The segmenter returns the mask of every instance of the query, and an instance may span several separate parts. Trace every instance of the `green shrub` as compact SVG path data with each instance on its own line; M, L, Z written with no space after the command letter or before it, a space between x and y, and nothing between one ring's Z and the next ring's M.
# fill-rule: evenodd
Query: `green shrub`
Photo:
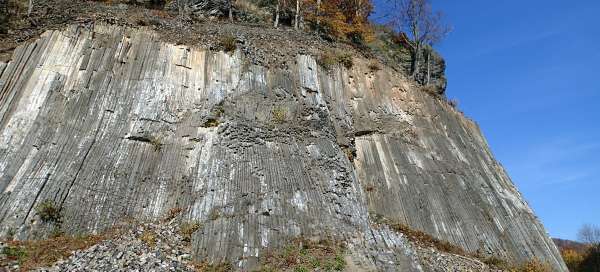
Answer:
M353 58L351 54L349 53L342 53L337 56L337 61L341 64L347 69L351 69L353 66Z
M37 214L39 215L41 220L44 222L58 223L60 222L62 217L60 213L60 210L57 208L52 200L46 200L42 202L35 208Z
M286 118L286 112L285 108L277 107L272 110L272 117L274 122L277 123L281 123L285 122Z
M16 260L20 261L27 256L27 253L24 248L17 246L7 246L2 249L2 254L3 254L10 260Z
M217 127L219 125L219 121L218 120L213 118L209 118L202 126L203 127Z

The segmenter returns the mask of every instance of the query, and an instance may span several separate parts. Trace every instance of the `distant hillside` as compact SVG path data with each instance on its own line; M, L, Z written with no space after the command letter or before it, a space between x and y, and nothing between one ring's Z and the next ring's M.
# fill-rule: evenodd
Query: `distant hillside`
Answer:
M565 239L553 238L552 239L555 244L561 251L565 249L572 249L580 253L582 253L587 249L587 245L586 244L575 241Z

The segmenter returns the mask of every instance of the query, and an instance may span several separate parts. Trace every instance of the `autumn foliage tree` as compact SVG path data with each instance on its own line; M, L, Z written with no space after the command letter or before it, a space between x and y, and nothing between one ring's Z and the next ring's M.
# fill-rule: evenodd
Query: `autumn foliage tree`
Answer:
M587 224L581 227L577 234L582 246L576 247L573 246L561 248L561 254L565 263L571 272L600 272L600 227Z
M354 42L359 42L370 41L373 37L373 31L368 18L373 9L372 3L368 0L316 0L318 1L307 0L305 4L306 19L315 29L332 37L340 39L347 39Z

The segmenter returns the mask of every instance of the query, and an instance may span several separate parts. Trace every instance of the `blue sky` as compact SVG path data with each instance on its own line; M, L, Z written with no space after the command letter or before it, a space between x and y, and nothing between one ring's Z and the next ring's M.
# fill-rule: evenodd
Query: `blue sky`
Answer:
M501 1L461 0L448 1L432 0L434 9L443 11L453 30L437 48L447 61L448 97L458 99L460 108L480 125L497 159L504 165L512 179L544 224L551 236L575 240L578 228L585 223L600 224L600 0L567 1L563 0L505 0ZM376 11L383 10L385 0L376 0Z

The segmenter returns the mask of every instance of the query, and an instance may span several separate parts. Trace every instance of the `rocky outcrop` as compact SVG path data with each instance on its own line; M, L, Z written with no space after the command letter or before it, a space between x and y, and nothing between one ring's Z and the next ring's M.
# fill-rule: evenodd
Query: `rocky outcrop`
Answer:
M268 68L246 62L239 50L233 53L214 52L161 42L153 31L96 24L92 31L75 25L63 31L48 31L39 40L17 48L10 62L0 64L0 231L20 239L45 237L58 222L43 222L35 208L42 202L54 202L62 218L60 226L68 233L98 232L128 217L147 221L163 217L170 209L181 208L183 218L200 222L203 226L192 237L192 253L195 258L211 261L227 260L239 268L256 267L266 250L284 246L293 237L327 237L348 243L348 259L361 270L420 271L428 269L421 265L415 250L404 236L374 222L382 216L457 244L469 251L497 255L520 262L535 257L551 264L558 271L567 271L557 250L525 201L490 152L476 124L445 103L421 91L402 76L386 68L374 72L368 68L370 61L355 58L353 69L337 67L325 71L310 55L298 55L287 68Z

